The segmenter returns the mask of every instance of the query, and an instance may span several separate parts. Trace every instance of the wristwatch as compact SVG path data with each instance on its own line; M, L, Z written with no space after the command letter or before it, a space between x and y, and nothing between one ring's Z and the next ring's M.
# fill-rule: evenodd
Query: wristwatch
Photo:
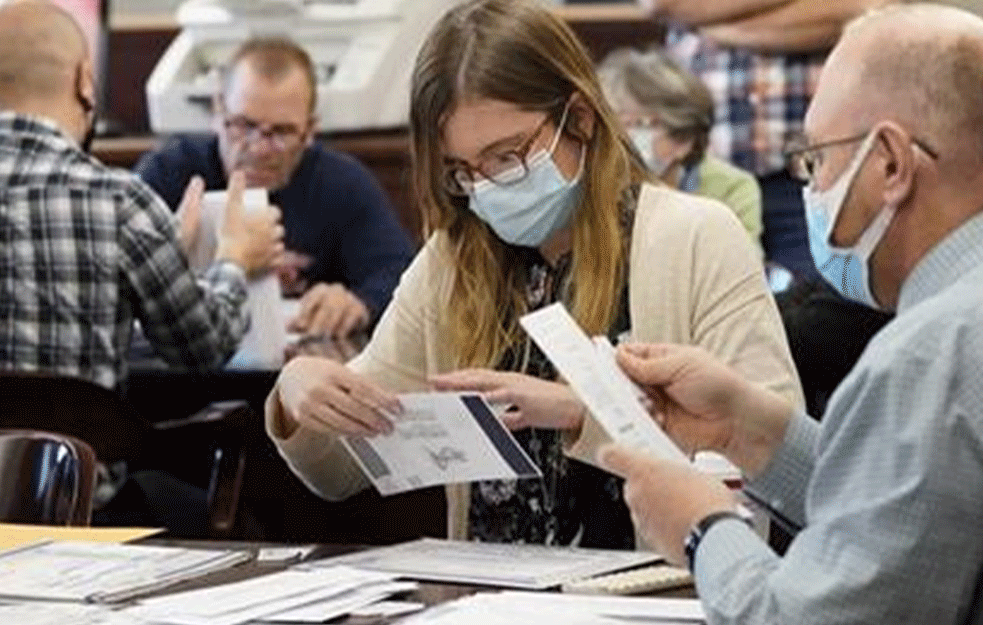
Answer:
M731 510L714 512L708 515L696 523L691 529L684 541L684 551L690 572L694 572L694 564L696 551L702 539L713 525L719 521L726 519L736 519L746 524L751 528L751 523L749 519L735 511Z

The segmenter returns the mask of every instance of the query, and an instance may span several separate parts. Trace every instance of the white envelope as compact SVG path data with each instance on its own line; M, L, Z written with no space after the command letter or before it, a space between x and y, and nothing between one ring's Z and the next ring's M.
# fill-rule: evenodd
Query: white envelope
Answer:
M283 310L283 300L278 277L273 271L247 282L247 303L251 324L237 351L227 365L228 368L243 369L278 369L283 365L285 348L287 344L286 321ZM198 237L191 251L189 262L195 271L203 271L214 258L217 245L217 233L224 215L226 200L226 191L209 191L204 194L200 227ZM268 194L265 189L254 188L245 190L243 199L246 211L258 209L268 204Z

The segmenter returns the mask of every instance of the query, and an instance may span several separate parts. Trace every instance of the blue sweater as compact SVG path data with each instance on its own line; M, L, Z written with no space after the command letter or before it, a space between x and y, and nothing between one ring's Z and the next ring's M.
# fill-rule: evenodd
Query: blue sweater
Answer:
M306 149L296 170L285 187L270 194L271 202L282 209L286 248L313 257L315 262L303 273L309 282L342 283L367 305L373 322L388 303L392 292L412 255L412 247L407 234L396 219L394 211L386 195L370 172L350 156L327 148L316 142ZM174 210L178 207L185 188L194 174L203 176L207 190L226 189L227 183L215 136L177 136L168 140L161 148L143 155L134 169Z

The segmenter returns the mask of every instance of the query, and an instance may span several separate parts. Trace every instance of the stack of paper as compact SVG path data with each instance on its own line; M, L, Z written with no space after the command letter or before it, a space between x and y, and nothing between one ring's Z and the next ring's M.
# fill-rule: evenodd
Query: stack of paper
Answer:
M540 589L558 585L571 580L580 579L661 560L661 556L650 552L606 550L519 544L482 543L424 538L419 540L308 563L302 566L314 568L340 564L389 573L413 579L487 585L512 588Z
M151 622L170 625L235 625L252 621L267 622L319 622L345 614L393 594L414 589L416 584L396 583L391 575L362 571L344 567L324 567L316 569L300 570L294 569L228 584L149 599L123 611L129 616Z
M0 597L28 599L110 603L120 601L183 581L235 566L252 558L249 552L222 550L207 550L81 542L49 542L24 546L0 552Z
M704 613L697 599L625 598L593 597L547 593L502 592L480 594L444 604L403 621L404 625L456 625L462 623L473 625L540 625L544 622L568 625L612 625L630 622L638 624L648 623L657 624L692 625L706 622Z

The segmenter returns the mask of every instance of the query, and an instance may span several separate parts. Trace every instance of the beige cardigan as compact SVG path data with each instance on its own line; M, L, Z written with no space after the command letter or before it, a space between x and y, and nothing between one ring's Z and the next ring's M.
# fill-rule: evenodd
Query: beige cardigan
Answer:
M765 283L763 267L740 222L731 211L718 202L647 184L640 195L631 245L629 282L631 334L633 341L699 344L752 379L802 405L802 394L778 312ZM433 235L406 270L365 351L348 366L395 393L427 390L426 376L453 370L454 360L443 324L454 268L444 232ZM266 402L267 431L291 468L311 490L328 500L341 500L371 485L335 437L302 428L283 440L271 431L271 421L281 408L275 387ZM469 483L448 486L448 536L467 538ZM608 438L593 419L588 419L579 437L567 451L572 456L593 464L596 450Z

